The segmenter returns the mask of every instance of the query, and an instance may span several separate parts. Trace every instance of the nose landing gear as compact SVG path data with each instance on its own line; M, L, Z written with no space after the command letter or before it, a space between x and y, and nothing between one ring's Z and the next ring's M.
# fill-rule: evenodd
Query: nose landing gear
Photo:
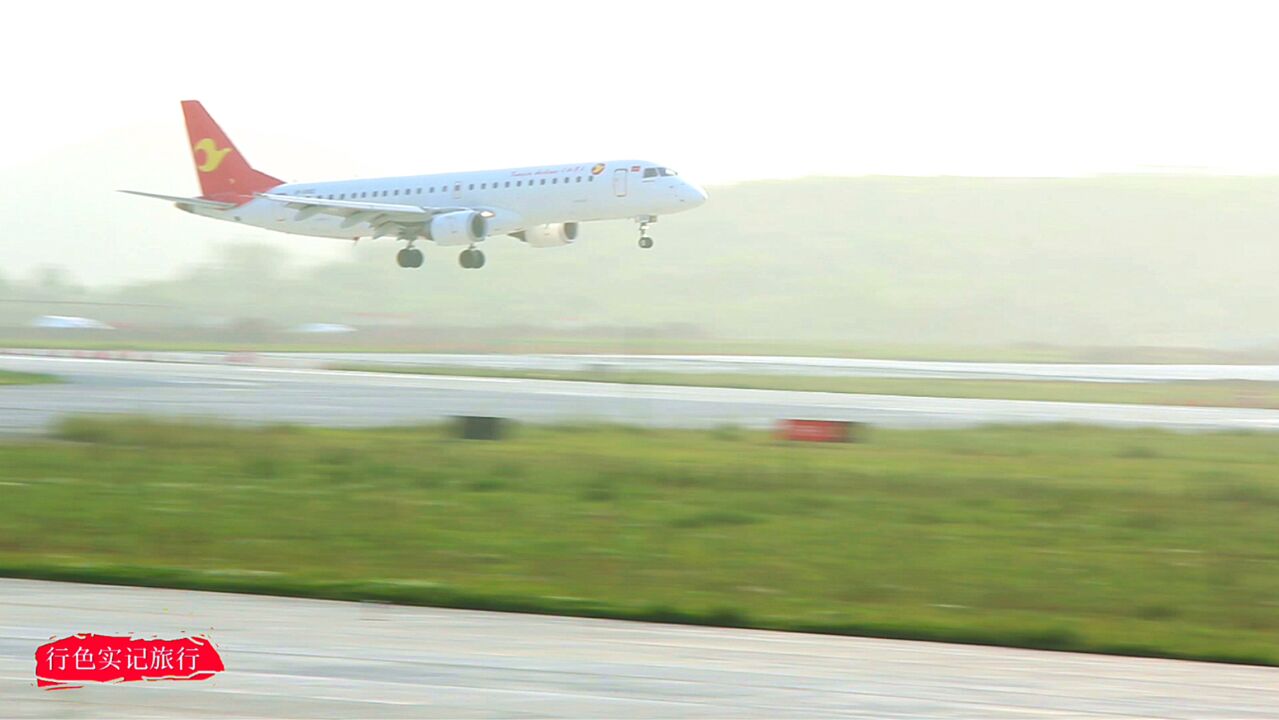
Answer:
M639 247L643 249L648 249L653 247L654 243L653 239L648 234L648 229L650 224L657 221L657 217L653 216L642 216L637 219L640 235L638 242Z

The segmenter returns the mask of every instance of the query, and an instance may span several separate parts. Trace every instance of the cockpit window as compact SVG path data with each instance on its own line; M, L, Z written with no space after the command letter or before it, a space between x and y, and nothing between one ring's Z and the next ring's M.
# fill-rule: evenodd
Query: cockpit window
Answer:
M657 177L659 174L660 168L653 168L645 168L643 172L643 178L650 178Z
M676 176L677 174L675 171L669 168L657 168L662 176Z

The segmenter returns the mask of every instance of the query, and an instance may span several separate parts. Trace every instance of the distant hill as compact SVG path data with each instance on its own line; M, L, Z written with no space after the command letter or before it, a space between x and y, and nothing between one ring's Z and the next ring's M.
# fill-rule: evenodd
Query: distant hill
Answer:
M618 222L585 226L577 246L534 251L507 237L489 241L487 267L475 273L457 268L455 250L426 246L426 267L413 271L396 268L392 241L361 242L345 259L302 269L277 250L236 247L215 262L172 279L133 284L117 291L87 290L94 298L180 307L188 319L252 317L287 322L349 322L361 314L393 312L437 325L694 325L718 336L870 342L975 344L1025 342L1108 345L1242 346L1279 341L1279 178L1183 176L1116 176L1072 179L929 178L877 177L755 182L710 189L711 201L699 210L663 219L653 228L656 249L639 250L633 224ZM105 307L100 319L119 322L114 315L143 313L146 320L171 320L175 311ZM88 244L80 252L110 255L114 247Z

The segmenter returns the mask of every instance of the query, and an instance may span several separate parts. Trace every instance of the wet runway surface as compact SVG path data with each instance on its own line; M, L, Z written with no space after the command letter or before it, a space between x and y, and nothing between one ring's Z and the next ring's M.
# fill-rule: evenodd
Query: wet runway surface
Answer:
M1279 430L1279 410L964 399L625 384L329 371L317 369L15 356L0 356L0 369L52 373L68 380L63 384L0 387L0 433L39 433L61 416L78 413L135 413L222 418L250 422L278 422L357 427L433 421L456 415L491 415L532 422L604 421L651 426L686 427L738 426L767 428L780 418L811 418L859 421L889 427L959 427L985 424L1065 422L1197 430Z
M928 643L236 595L0 579L0 715L24 718L101 717L629 717L987 718L1273 718L1279 705L1279 669ZM228 669L211 681L135 683L50 692L34 687L35 649L43 642L78 632L167 637L204 632L214 642Z
M1243 364L1012 363L1008 362L892 360L798 356L508 353L292 352L99 351L0 348L0 354L147 359L151 361L216 364L248 361L275 366L311 368L345 365L408 367L440 367L563 372L659 372L701 374L773 374L797 376L1040 380L1078 382L1150 382L1240 380L1279 383L1279 365Z
M558 371L776 374L804 376L1048 380L1082 382L1160 382L1194 380L1244 380L1279 382L1279 365L1016 363L886 360L794 356L539 354L355 353L268 353L263 356L279 361L308 362L316 365L355 364L410 366L471 367L490 369Z

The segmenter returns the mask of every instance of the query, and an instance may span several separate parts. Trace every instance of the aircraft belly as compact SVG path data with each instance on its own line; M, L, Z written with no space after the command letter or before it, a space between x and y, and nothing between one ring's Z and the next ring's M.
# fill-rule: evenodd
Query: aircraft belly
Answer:
M569 222L584 222L630 217L639 211L634 207L636 198L622 199L620 203L600 203L598 198L557 198L546 201L529 203L529 207L504 207L477 203L475 207L494 213L489 222L489 237L496 237L518 232L527 228L545 224ZM244 205L227 210L195 208L197 214L291 234L336 238L371 237L376 229L367 222L361 222L344 228L347 217L318 214L296 221L298 211L281 203L258 199ZM468 207L468 198L462 198L457 204Z

